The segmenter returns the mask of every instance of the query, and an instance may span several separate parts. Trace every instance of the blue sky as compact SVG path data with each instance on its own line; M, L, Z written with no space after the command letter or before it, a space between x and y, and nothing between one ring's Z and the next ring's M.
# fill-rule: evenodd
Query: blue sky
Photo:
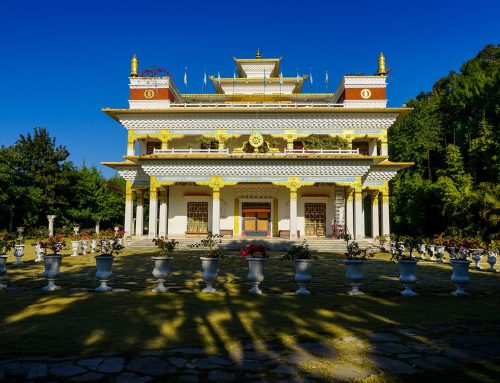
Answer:
M139 56L141 70L154 65L170 70L178 87L185 91L182 83L184 68L188 67L188 93L200 93L204 67L209 75L220 71L223 78L232 76L234 65L231 57L254 57L257 46L265 58L283 56L282 67L285 76L294 76L298 67L301 74L308 74L311 66L315 84L304 86L304 91L323 92L325 68L329 70L330 90L334 89L342 74L361 72L369 74L376 72L378 54L382 50L392 71L389 80L388 94L390 106L398 106L421 91L429 90L436 80L459 68L462 63L476 55L487 43L500 43L500 1L376 1L286 1L282 0L266 1L133 1L79 0L69 1L3 0L0 9L0 70L2 74L2 90L0 94L0 145L12 145L19 136L38 126L46 127L58 142L68 148L75 163L95 164L108 176L114 172L97 164L101 161L119 161L126 150L126 130L101 112L102 107L127 107L130 58L134 52Z

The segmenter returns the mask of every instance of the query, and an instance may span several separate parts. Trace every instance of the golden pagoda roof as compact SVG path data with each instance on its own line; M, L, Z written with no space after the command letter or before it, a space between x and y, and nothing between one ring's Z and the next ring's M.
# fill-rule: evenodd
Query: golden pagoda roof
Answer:
M280 63L283 57L282 56L278 58L265 58L243 59L239 59L235 57L233 57L233 59L236 63L239 76L243 76L244 71L243 70L241 66L241 64L250 63L248 64L269 63L275 63L274 69L273 70L270 75L270 77L279 77L279 75Z
M234 82L237 84L248 84L252 83L256 84L263 83L264 78L254 78L238 77L234 78L230 77L220 78L220 84L219 82L219 78L212 75L208 77L212 81L217 93L224 94L222 89L221 84L231 84ZM296 83L295 87L292 93L300 93L302 89L303 83L307 80L308 76L304 75L298 78L296 77L283 77L283 82L287 84ZM270 77L266 79L266 84L280 84L280 77Z

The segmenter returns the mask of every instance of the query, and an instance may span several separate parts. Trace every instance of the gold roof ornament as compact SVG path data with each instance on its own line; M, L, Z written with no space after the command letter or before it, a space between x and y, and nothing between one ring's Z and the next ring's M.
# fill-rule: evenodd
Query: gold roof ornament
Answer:
M260 49L258 48L257 47L256 58L257 59L261 59Z
M130 77L137 77L138 75L138 60L135 54L134 54L131 60L131 68Z
M385 61L385 57L382 52L381 52L378 58L378 74L379 76L383 76L387 74Z

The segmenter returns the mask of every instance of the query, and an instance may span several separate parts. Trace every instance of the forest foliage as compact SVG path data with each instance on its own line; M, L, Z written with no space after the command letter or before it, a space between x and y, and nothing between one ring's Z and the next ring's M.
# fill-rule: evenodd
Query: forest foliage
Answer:
M57 214L56 225L70 227L74 224L89 228L94 226L97 220L101 225L107 227L122 223L124 207L124 181L117 177L106 178L94 167L82 166L78 168L68 159L70 152L63 146L57 145L55 138L51 137L45 128L35 128L32 134L21 135L15 144L8 147L0 147L0 229L12 229L18 226L24 226L30 229L47 226L47 214Z
M419 94L416 98L408 101L407 106L413 108L413 112L397 121L389 130L389 154L392 161L414 161L415 165L400 172L392 182L392 198L391 202L392 228L397 233L415 235L433 235L441 232L478 237L484 240L500 239L500 45L487 45L478 55L462 65L458 73L453 71L435 83L430 92Z

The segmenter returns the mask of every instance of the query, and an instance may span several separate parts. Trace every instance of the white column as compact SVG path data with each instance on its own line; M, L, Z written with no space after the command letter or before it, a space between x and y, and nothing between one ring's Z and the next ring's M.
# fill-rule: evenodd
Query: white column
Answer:
M95 231L96 235L99 235L100 231L100 220L96 220L95 223Z
M137 236L142 236L144 231L144 191L142 190L138 190L137 193L136 219L135 234Z
M132 235L133 217L133 200L132 181L127 180L126 183L126 191L125 216L124 229L127 236Z
M159 201L160 205L159 212L159 228L158 235L161 236L166 236L167 234L167 192L165 191L160 191L159 194Z
M128 141L127 150L127 154L128 156L132 156L135 155L135 140L131 140L133 141Z
M56 217L56 215L47 215L48 222L48 226L49 236L53 236L54 234L54 220Z
M368 143L369 147L368 152L369 156L376 156L377 154L377 141L373 139L369 140Z
M212 200L212 233L213 235L220 234L220 190L219 188L215 188L213 189Z
M150 187L150 194L149 211L149 215L148 238L155 238L157 235L157 226L158 204L158 199L157 201L158 193L156 187Z
M378 192L374 191L371 196L372 200L371 207L372 205L372 237L374 238L380 235L379 226L379 201Z
M290 239L296 239L297 237L297 189L295 188L290 188L290 223L289 227L290 233Z
M381 151L380 155L383 156L388 156L388 142L383 140L381 142Z
M386 188L382 194L382 230L381 230L383 235L388 235L390 234L390 230L389 209L389 199L388 188Z
M364 237L364 216L362 207L363 203L362 188L355 188L354 205L355 203L354 210L354 231L355 235L354 238L358 239Z
M346 209L345 218L346 232L351 235L352 239L354 239L354 198L353 191L349 189L347 191Z

